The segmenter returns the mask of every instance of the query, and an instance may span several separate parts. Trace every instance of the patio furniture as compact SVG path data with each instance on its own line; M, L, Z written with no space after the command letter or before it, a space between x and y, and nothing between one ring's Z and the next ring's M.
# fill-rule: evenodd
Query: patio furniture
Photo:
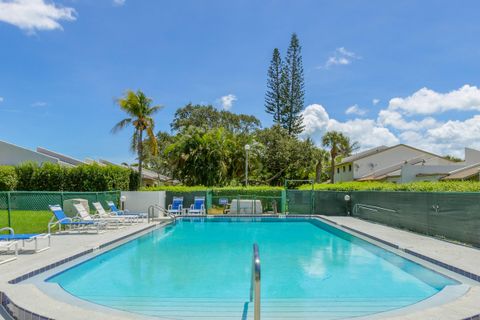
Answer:
M22 250L25 250L26 243L34 242L34 252L36 253L44 251L50 248L51 240L50 233L46 233L40 234L36 233L32 234L15 234L14 229L9 227L5 227L0 229L0 233L6 231L10 232L7 234L0 234L0 242L6 241L10 242L11 241L22 241ZM39 248L39 240L47 240L47 244L44 248Z
M108 206L109 206L112 213L116 213L118 215L135 215L139 217L140 218L145 218L147 217L147 213L143 213L131 212L127 210L120 210L118 209L113 201L106 201Z
M183 197L173 197L172 202L172 204L168 205L167 212L171 214L181 215L183 212Z
M205 197L195 197L194 200L194 202L190 207L188 211L188 214L202 214L202 215L206 214L205 205Z
M118 217L109 217L101 218L98 216L91 216L89 212L83 205L83 204L78 203L73 205L75 210L76 211L79 218L83 221L93 221L97 222L106 223L108 228L108 226L111 226L117 228L121 227L123 222L126 220Z
M140 222L139 217L138 215L128 215L126 214L120 215L115 212L112 211L107 213L100 202L94 202L92 203L97 213L94 217L97 216L101 218L119 218L123 220L125 222L132 223L136 223Z
M50 209L54 215L48 224L48 233L51 234L52 227L59 226L59 232L62 232L62 226L69 229L69 231L86 232L93 230L98 234L101 230L106 228L106 223L91 220L85 221L77 217L71 218L66 216L62 209L60 205L49 205ZM53 221L56 219L58 221Z

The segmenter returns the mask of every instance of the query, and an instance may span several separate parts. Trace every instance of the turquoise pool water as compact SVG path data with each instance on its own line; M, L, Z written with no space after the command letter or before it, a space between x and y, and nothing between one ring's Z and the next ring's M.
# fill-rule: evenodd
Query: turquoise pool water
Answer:
M182 319L207 318L245 319L250 317L254 305L248 304L251 274L252 244L258 243L260 252L262 272L262 311L265 318L317 318L334 319L365 315L399 308L418 302L435 294L448 285L458 284L452 280L392 253L330 226L316 219L241 218L189 219L184 218L172 225L156 230L54 276L47 281L56 283L75 296L99 304L136 313Z

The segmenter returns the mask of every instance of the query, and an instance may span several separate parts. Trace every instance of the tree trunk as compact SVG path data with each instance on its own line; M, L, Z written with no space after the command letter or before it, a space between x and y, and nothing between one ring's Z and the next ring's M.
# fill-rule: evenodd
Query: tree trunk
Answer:
M331 175L330 180L332 184L336 181L334 181L335 165L335 159L336 155L335 152L331 152Z
M139 138L138 145L138 163L139 181L139 187L142 187L142 181L143 183L142 174L143 155L143 130L140 130L138 140Z
M316 165L316 169L315 182L317 183L321 183L322 166L322 159L319 159Z

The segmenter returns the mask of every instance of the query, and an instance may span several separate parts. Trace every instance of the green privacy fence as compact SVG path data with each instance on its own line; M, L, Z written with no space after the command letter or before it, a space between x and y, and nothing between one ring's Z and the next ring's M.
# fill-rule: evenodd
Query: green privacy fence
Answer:
M436 192L392 192L370 191L351 192L351 200L353 216L399 228L405 229L432 236L454 240L480 247L480 193L458 193L448 192L444 193Z
M102 192L65 192L13 191L11 192L0 192L0 227L10 226L14 228L17 233L24 232L42 232L46 228L48 221L51 217L48 206L57 204L64 205L64 201L72 199L86 199L93 210L92 202L101 202L104 207L108 208L106 201L113 201L118 204L120 197L120 191Z

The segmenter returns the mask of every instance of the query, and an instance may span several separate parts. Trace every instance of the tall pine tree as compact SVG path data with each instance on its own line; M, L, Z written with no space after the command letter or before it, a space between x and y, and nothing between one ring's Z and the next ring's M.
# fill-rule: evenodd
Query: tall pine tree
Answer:
M277 47L276 49L275 47L268 71L267 88L265 99L265 108L267 113L273 115L274 123L279 124L282 122L284 109L282 95L281 91L282 87L281 81L282 73L282 63L280 53Z
M302 59L301 52L301 47L297 35L293 32L291 39L289 48L288 48L284 67L282 68L281 83L281 93L283 108L283 112L281 124L287 131L291 135L296 135L301 133L304 130L303 119L301 112L304 108L304 80Z

